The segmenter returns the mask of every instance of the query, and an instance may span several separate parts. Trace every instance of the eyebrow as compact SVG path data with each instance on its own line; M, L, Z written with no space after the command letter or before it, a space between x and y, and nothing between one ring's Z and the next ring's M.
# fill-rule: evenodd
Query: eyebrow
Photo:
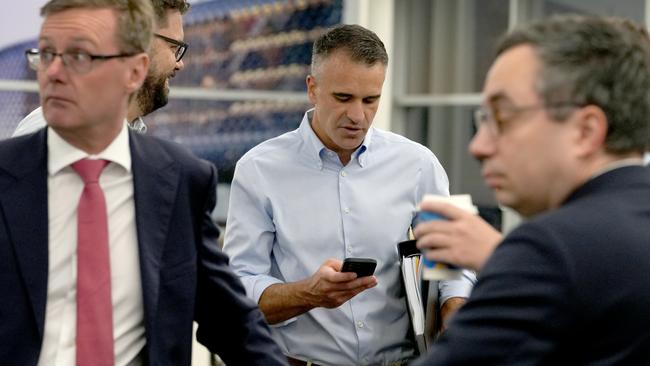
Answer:
M501 91L491 95L487 98L487 102L490 104L494 104L505 101L509 103L510 99L506 94Z
M67 45L68 47L71 45L75 46L81 44L87 44L91 46L96 46L96 43L91 40L87 38L79 37L75 37L70 40L69 40ZM47 36L39 36L38 42L42 42L40 41L47 42L52 42L51 38Z
M348 93L338 92L332 92L332 95L336 97L352 97L353 95Z
M352 94L340 92L333 92L332 95L336 97L345 98L354 97L354 95ZM370 99L368 98L375 99L380 98L381 94L377 94L379 95L371 95L362 97L362 99Z
M172 44L179 47L183 47L183 46L187 47L187 43L181 40L175 39L156 32L153 32L154 36L159 38Z

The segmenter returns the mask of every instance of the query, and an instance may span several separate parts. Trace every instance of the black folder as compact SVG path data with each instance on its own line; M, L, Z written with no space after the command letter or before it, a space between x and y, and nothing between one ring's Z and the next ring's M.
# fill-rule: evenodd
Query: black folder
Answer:
M402 280L404 286L406 303L411 323L411 327L413 338L417 346L417 350L421 355L426 354L427 346L427 340L425 328L425 320L428 286L423 286L421 279L420 251L416 248L416 240L410 240L398 243L398 250L400 258L400 265Z

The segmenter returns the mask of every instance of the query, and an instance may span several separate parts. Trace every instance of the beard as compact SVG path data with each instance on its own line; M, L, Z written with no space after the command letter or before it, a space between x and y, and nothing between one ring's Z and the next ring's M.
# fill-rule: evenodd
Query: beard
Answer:
M168 103L168 95L169 91L166 85L167 75L149 73L146 77L136 96L138 106L141 112L141 116L144 116L164 106Z

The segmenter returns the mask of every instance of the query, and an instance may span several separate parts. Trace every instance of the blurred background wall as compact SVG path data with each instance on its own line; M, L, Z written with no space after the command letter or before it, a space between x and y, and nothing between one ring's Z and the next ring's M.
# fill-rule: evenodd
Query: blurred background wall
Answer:
M220 170L219 204L214 216L221 225L225 224L229 187L235 163L247 150L264 140L296 128L309 105L306 95L305 78L309 70L311 43L329 27L342 23L356 23L374 30L385 43L390 57L389 69L375 125L404 135L429 147L440 159L448 174L452 193L471 193L483 216L496 226L507 230L518 223L517 217L507 212L503 216L492 195L481 180L479 165L467 154L467 146L473 134L472 112L480 103L480 92L485 75L493 57L493 46L499 35L518 24L556 14L574 13L623 16L648 25L650 17L650 0L274 0L194 0L192 8L184 17L185 39L190 45L183 70L172 81L171 100L168 106L146 117L150 133L184 144L199 156L212 161ZM34 46L41 22L38 10L45 0L20 0L0 13L0 139L8 138L19 121L39 104L34 72L27 67L23 51ZM195 364L201 366L217 362L202 352L195 352Z

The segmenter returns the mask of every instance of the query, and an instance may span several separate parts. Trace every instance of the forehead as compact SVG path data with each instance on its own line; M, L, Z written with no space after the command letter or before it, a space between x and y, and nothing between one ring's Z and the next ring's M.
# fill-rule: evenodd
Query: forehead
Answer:
M541 64L538 56L534 48L529 45L518 45L502 53L495 61L491 67L487 75L483 93L483 97L486 102L494 102L502 100L520 102L531 102L538 101L539 97L535 88Z
M379 62L372 65L367 65L361 62L353 61L345 52L339 51L331 54L326 58L322 60L318 69L316 77L318 83L325 88L331 89L335 92L346 93L356 95L376 95L380 94L385 77L386 66Z
M182 21L182 16L180 12L176 9L166 9L164 19L158 23L156 27L156 32L160 33L164 35L178 40L182 40L184 35Z
M115 42L115 33L117 26L117 18L115 13L112 9L106 8L93 9L87 8L75 8L48 15L44 19L39 36L39 40L44 41L57 42L85 42L98 47L106 44L113 45Z

